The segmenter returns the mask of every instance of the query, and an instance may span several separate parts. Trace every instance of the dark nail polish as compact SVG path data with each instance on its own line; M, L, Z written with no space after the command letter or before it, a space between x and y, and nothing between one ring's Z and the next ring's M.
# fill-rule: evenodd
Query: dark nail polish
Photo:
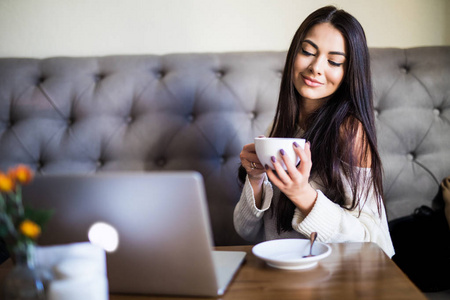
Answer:
M271 156L271 158L272 162L276 162L276 160L275 156Z
M293 143L294 147L298 148L299 146L300 145L296 142Z
M282 154L284 157L285 153L284 149L280 149L281 156Z
M265 167L265 170L269 170L269 166L267 164L263 167Z

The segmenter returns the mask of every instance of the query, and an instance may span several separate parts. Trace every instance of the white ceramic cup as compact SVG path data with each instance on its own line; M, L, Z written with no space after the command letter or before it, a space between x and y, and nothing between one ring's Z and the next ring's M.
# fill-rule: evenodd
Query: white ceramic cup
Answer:
M285 155L287 155L291 161L295 161L296 166L300 160L296 154L294 150L293 142L297 142L298 145L304 149L305 143L305 139L297 138L289 138L267 137L255 137L254 140L256 153L260 161L263 166L267 165L273 169L273 164L271 158L273 155L280 162L284 169L287 169L283 162L280 152L281 148L285 151Z

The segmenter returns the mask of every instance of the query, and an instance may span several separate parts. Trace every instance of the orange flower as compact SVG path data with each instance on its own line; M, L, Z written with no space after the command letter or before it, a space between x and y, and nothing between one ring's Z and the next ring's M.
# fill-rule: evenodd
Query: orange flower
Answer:
M0 192L12 192L15 186L14 181L11 177L4 174L5 173L0 173Z
M22 164L17 166L13 169L9 171L9 175L15 180L22 184L27 184L31 182L33 178L33 174L34 175L32 171L28 166Z
M22 233L26 236L32 239L35 239L40 235L41 231L41 227L32 221L27 219L20 224L19 228Z

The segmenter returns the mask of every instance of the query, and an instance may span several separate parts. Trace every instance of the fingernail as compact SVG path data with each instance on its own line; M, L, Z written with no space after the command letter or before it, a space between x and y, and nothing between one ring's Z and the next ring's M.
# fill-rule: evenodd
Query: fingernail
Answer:
M265 167L265 170L269 170L269 166L267 164L263 167Z
M293 143L294 147L298 148L299 146L300 145L296 142Z
M280 149L281 156L282 154L284 157L285 153L284 149Z
M271 156L272 163L273 161L275 164L276 160L275 156Z
M310 141L305 142L310 146L311 145Z

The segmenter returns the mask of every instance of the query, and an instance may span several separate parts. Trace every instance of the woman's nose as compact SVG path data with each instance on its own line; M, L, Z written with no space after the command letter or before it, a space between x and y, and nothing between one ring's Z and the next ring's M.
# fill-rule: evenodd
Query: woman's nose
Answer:
M309 67L310 71L314 74L321 75L323 74L324 62L324 60L319 57L316 58L316 59L312 61L311 65Z

